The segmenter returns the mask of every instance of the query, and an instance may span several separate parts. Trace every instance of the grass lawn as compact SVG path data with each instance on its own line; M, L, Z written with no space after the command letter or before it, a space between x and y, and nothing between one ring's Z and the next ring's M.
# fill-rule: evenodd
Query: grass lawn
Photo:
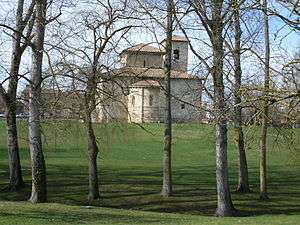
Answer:
M45 154L48 176L48 187L49 203L34 205L27 202L30 194L30 165L27 138L27 128L25 122L19 122L21 155L23 171L27 186L23 191L18 193L0 192L0 224L163 224L229 224L300 224L300 130L278 129L271 129L269 134L268 169L268 189L270 200L264 203L258 200L259 195L258 191L259 185L258 151L260 131L258 127L250 127L246 129L246 139L249 174L252 193L244 195L232 193L232 198L237 209L241 211L241 217L220 219L213 216L216 205L214 149L214 129L211 125L189 124L174 124L173 152L173 166L174 196L164 200L159 194L161 187L162 144L163 124L146 124L143 129L135 125L123 124L96 124L96 131L100 148L99 163L99 171L101 199L92 206L87 208L87 162L85 154L85 136L82 124L74 122L48 122L43 124ZM4 188L8 181L8 171L4 122L0 122L0 189ZM236 150L234 146L231 129L229 129L229 162L231 191L235 190L237 178Z

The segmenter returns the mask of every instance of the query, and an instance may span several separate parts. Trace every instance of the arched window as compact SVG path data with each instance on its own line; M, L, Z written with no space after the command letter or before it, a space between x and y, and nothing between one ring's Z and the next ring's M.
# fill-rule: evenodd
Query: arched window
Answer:
M135 96L132 96L131 101L132 106L134 107L135 105Z
M177 49L176 48L173 52L173 57L175 60L179 60L180 56L180 51Z
M153 104L153 96L151 94L149 97L149 106L152 106Z

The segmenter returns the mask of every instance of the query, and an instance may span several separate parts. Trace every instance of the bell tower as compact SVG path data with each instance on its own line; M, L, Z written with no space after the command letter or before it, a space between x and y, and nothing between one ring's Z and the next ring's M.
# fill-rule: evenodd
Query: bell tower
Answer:
M188 44L189 46L188 40L184 37L176 35L172 36L172 70L182 71L183 72L187 72L188 62Z

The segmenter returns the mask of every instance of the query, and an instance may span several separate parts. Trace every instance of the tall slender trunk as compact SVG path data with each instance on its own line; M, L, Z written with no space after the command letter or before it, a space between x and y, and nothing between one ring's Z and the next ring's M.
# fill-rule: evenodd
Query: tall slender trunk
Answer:
M235 210L231 200L230 188L228 178L227 146L227 120L225 112L227 111L226 108L224 88L223 77L223 61L224 55L222 31L223 31L222 18L221 11L222 13L222 2L214 1L212 8L212 35L211 39L213 47L213 66L212 73L214 85L214 105L216 128L216 172L217 194L217 203L216 216L231 216L235 214Z
M100 198L99 189L98 179L97 158L99 150L93 127L92 118L92 114L96 107L96 100L97 82L97 78L96 78L98 74L97 69L97 63L99 59L94 56L94 62L92 66L91 74L87 79L87 83L85 95L85 122L87 138L87 153L89 172L89 191L88 198L89 202Z
M4 99L6 110L6 130L7 136L8 158L10 179L8 189L14 191L18 190L24 186L24 182L22 176L20 159L19 152L18 139L16 121L16 96L18 81L18 76L20 65L20 63L23 51L21 48L21 34L25 27L23 19L24 0L18 0L17 12L16 17L16 24L15 31L12 37L12 52L10 69L9 78L9 82L8 89L6 93L3 90L1 93L3 101Z
M241 80L242 76L241 61L241 35L240 20L239 5L239 1L237 0L236 5L234 11L234 20L235 40L234 63L234 75L235 79L234 90L234 125L236 146L238 151L238 181L237 192L244 193L249 193L250 191L248 179L248 171L246 155L244 143L244 137L242 125L242 112L241 101L242 103L241 96Z
M20 189L20 188L24 187L24 182L22 176L21 166L19 153L18 138L17 132L16 117L15 108L16 107L12 106L7 108L6 115L6 123L7 139L8 153L9 159L8 157L10 175L9 190L15 191Z
M165 74L165 94L166 98L165 113L165 127L164 138L163 171L163 184L161 193L163 197L169 197L172 193L172 177L171 156L172 134L172 126L171 103L171 77L172 55L172 12L173 4L172 0L167 0L167 26L166 30L165 51L166 51L165 58L164 66Z
M98 180L97 158L99 151L96 140L91 119L91 114L87 112L85 124L86 122L86 128L88 145L87 154L88 159L89 175L89 190L88 199L91 203L94 199L95 200L100 198Z
M223 115L226 110L225 105L224 94L224 90L222 70L222 60L217 59L224 54L218 56L214 56L214 70L213 74L214 78L215 100L215 112L217 117L216 126L216 172L217 194L217 203L216 216L231 216L236 212L232 203L228 178L228 170L227 147L227 120ZM217 49L214 50L218 51Z
M43 54L44 40L46 21L46 10L47 0L36 0L36 11L37 15L36 19L34 47L32 55L32 62L31 81L29 103L29 139L31 160L32 174L32 190L30 200L32 203L45 202L47 199L46 169L42 146L40 118L41 96L42 68Z
M267 10L268 6L267 4L267 0L263 0L263 5L262 5L264 16L264 23L265 55L265 60L264 89L264 93L263 112L262 131L261 138L260 161L260 199L264 200L268 199L267 190L267 164L266 160L267 142L268 120L269 109L268 104L268 98L270 82L270 71L269 67L270 61L270 54L269 31L269 26Z
M8 188L9 190L14 191L18 190L24 186L24 182L22 176L20 159L19 152L18 139L16 119L16 94L18 79L18 73L20 64L21 56L19 47L17 43L14 43L13 49L14 53L12 57L11 64L10 76L9 85L5 100L6 112L5 114L6 118L7 148L8 146L8 159L10 175L10 180Z

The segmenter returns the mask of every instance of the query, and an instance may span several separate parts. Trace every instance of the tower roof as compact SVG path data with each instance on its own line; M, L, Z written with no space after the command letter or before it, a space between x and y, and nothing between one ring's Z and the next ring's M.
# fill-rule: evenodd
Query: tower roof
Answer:
M161 79L165 78L165 73L164 69L160 68L153 68L133 67L121 67L123 68L116 69L112 71L108 75L116 77L131 77L148 79L151 78ZM202 79L194 75L188 74L189 73L183 71L171 70L171 78L174 79L195 79L197 80Z
M141 80L131 85L131 87L161 87L164 85L162 84L158 81L156 80L147 79L145 80Z
M181 42L188 42L188 39L186 37L177 35L173 35L172 37L172 41Z
M125 52L143 52L158 53L162 53L162 51L160 49L150 45L150 44L141 43L141 44L136 45L132 47L128 48L122 51Z
M124 52L140 52L155 53L160 54L164 53L164 50L158 48L151 45L151 43L142 43L135 45L124 50L123 50L122 54ZM172 37L172 41L177 42L188 42L188 38L187 40L184 36L174 35Z

